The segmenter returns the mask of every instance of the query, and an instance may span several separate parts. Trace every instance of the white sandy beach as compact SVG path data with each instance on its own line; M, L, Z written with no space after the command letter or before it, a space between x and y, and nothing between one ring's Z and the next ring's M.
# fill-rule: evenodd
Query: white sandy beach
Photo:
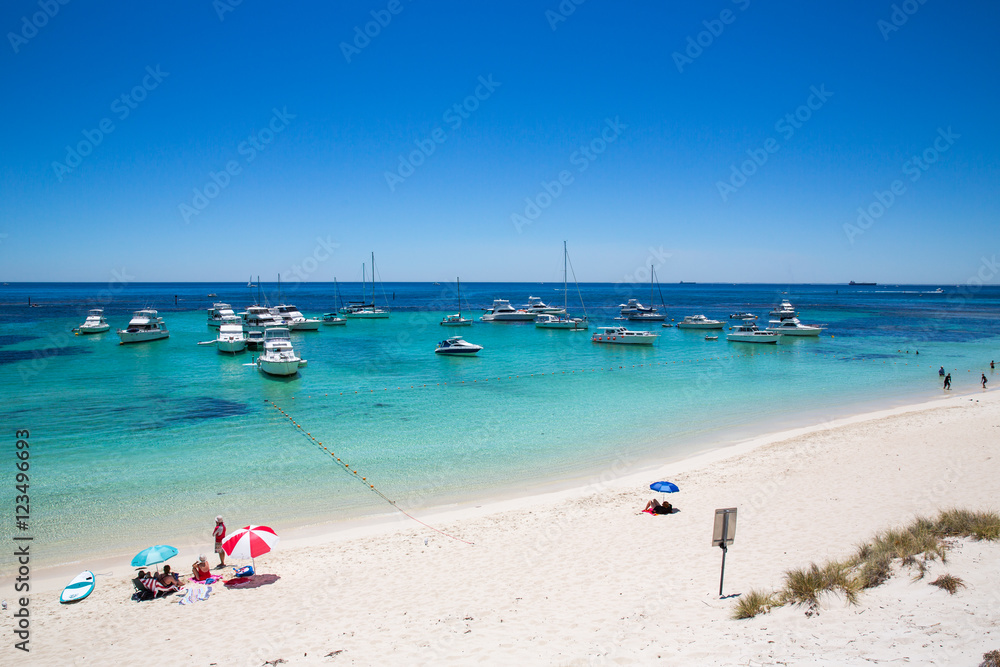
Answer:
M652 471L612 471L582 488L420 518L475 545L453 540L408 521L283 541L273 553L257 560L258 572L278 574L276 582L249 590L228 590L217 584L208 600L182 607L174 596L143 603L131 602L131 568L122 562L82 604L60 606L56 597L69 578L33 573L30 655L12 648L12 584L5 580L2 664L124 664L259 665L282 658L286 664L499 664L856 665L882 663L977 665L985 650L1000 649L1000 544L961 541L925 580L913 581L906 572L863 594L859 606L848 607L841 598L826 598L820 614L807 617L802 608L786 607L748 621L730 620L735 598L718 599L720 550L710 546L714 508L738 507L738 533L727 559L726 594L779 587L784 570L846 556L875 532L948 507L997 510L1000 496L1000 393L982 392L856 417L761 438ZM675 481L682 490L669 498L681 511L667 517L638 513L652 494L647 484L660 479ZM952 596L927 583L942 571L962 578L968 586ZM183 552L171 563L184 570L197 554Z

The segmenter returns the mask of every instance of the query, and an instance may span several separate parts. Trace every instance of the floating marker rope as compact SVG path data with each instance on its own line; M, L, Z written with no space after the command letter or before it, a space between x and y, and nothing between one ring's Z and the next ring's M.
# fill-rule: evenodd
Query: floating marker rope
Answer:
M330 455L331 459L336 461L339 468L342 464L345 471L351 473L354 478L358 480L402 514L425 527L457 541L474 546L474 543L451 535L420 520L398 506L395 501L391 499L374 486L367 478L359 475L358 471L336 456L335 452L325 446L308 432L287 413L272 401L266 401L292 424L299 432L324 452Z

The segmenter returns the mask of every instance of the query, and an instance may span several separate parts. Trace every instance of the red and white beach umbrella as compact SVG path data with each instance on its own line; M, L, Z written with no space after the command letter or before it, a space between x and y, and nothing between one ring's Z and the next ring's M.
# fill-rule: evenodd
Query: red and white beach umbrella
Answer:
M254 559L267 553L278 543L279 538L271 528L266 526L258 526L250 525L235 531L223 541L222 546L226 554L234 558L244 559L248 558Z

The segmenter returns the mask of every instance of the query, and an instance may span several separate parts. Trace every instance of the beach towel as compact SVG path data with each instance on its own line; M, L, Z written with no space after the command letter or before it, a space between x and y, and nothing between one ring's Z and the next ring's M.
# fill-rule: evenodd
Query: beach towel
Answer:
M184 594L179 600L179 604L184 605L192 604L199 601L207 600L212 590L212 587L198 584L189 586Z

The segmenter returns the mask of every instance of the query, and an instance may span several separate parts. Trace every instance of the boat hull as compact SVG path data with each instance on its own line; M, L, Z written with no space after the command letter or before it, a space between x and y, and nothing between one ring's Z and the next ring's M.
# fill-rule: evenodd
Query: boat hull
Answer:
M775 335L752 335L730 334L726 336L728 341L733 342L753 343L762 344L777 344L779 336Z
M657 336L615 336L593 335L592 342L604 344L631 345L641 345L650 346L654 344Z
M389 318L390 313L386 312L359 312L355 313L343 313L343 317L350 319L385 319Z
M300 360L296 358L292 360L273 361L262 359L258 359L258 366L261 371L266 374L276 376L286 376L295 375L298 371L300 364Z
M286 323L286 326L293 331L318 331L320 323L318 320L307 320L305 321L290 323Z
M706 323L691 323L680 322L675 325L680 329L705 330L722 330L725 326L724 322Z
M535 325L537 328L554 329L581 330L587 330L589 326L587 322L583 321L575 322L577 321L540 322L536 321Z
M130 332L126 330L119 330L118 333L121 343L124 344L147 342L162 339L169 337L169 331L166 330Z
M110 324L97 325L99 326L88 327L82 326L77 329L78 333L83 334L90 334L103 333L109 331L110 327Z
M816 337L817 337L822 333L823 328L797 329L767 328L766 330L777 334L780 336Z
M477 354L482 348L476 349L447 349L437 348L434 353L445 355L458 356L468 356Z
M448 326L452 327L461 326L470 326L473 324L472 320L465 319L461 321L453 320L442 320L440 323L441 326Z
M482 321L491 322L525 322L534 321L536 315L533 313L518 313L516 314L485 315L481 318Z
M326 318L323 322L323 326L339 326L346 325L346 321L343 317L331 320Z
M217 351L221 353L225 353L234 354L246 350L247 342L245 338L242 338L237 340L216 340Z

